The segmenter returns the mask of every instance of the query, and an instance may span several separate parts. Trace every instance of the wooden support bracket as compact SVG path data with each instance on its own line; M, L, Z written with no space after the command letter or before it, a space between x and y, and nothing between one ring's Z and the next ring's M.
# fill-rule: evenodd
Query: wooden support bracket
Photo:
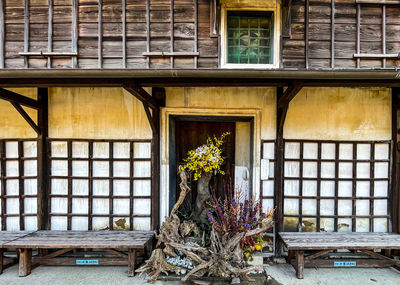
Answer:
M158 130L156 130L156 126L154 120L154 119L149 109L149 107L147 103L143 102L142 101L144 109L149 122L153 133L154 133Z
M280 98L278 98L278 108L282 108L289 104L295 97L302 88L303 87L303 83L299 81L293 81L293 83L288 86L288 87Z
M131 93L134 96L142 102L147 104L150 108L155 109L158 107L156 100L149 94L139 85L136 83L132 81L128 81L123 83L123 85L124 89Z
M38 126L26 112L21 106L20 104L13 101L10 102L13 106L20 114L26 121L34 130L39 136L41 133L40 129Z
M8 101L17 103L24 106L32 108L38 110L42 108L41 104L36 100L29 98L8 90L1 88L0 89L0 99L2 99Z

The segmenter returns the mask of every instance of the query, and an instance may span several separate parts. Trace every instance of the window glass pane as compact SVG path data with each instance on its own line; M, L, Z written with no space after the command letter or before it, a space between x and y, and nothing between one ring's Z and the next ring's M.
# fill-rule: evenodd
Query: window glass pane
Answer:
M227 32L228 37L227 42L227 59L228 63L241 64L272 64L272 41L271 41L273 29L273 12L235 11L228 11Z

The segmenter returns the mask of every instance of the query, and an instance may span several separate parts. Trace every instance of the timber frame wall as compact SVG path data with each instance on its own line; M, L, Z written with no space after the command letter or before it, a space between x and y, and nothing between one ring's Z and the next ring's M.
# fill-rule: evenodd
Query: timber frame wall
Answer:
M29 68L108 69L218 69L221 64L221 37L217 31L220 17L218 0L96 0L0 0L0 68L9 69ZM399 1L349 0L284 0L282 4L282 37L279 41L281 50L280 68L301 69L392 69L399 67L400 33Z

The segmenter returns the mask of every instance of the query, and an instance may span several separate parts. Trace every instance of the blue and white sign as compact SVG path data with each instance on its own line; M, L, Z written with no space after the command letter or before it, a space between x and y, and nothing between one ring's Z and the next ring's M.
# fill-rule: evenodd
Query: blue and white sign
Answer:
M335 261L334 263L334 267L355 267L357 266L356 261Z
M76 260L76 265L97 265L99 264L99 260L95 260L95 259L93 260Z

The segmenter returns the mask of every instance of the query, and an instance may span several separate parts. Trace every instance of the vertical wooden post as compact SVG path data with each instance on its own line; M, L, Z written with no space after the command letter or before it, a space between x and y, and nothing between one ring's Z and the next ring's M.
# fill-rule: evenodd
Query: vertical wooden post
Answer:
M79 3L78 0L72 0L72 52L78 53L78 34L79 30L78 27L79 7L78 8ZM73 56L71 60L72 65L71 63L72 68L78 68L78 60L77 56Z
M299 279L303 279L304 277L304 252L302 251L297 250L296 253L296 277Z
M284 155L283 127L283 121L285 120L287 109L278 107L278 101L283 95L283 87L278 87L276 96L277 98L277 106L276 113L277 111L276 128L276 142L275 155L276 159L275 174L275 184L274 195L276 211L275 214L276 228L276 232L279 232L283 230L283 179L284 171L283 173ZM281 242L278 238L275 247L276 245L276 255L281 256Z
M5 44L5 23L4 18L5 20L4 13L5 4L4 6L4 0L0 0L0 68L4 68L5 64L4 56Z
M24 277L30 274L31 272L32 251L32 249L25 248L27 249L25 249L20 249L19 262L19 275L20 277Z
M392 177L391 198L392 228L393 232L400 233L400 196L399 192L400 182L400 88L392 88L392 138L393 142L392 159Z
M3 250L4 249L0 248L0 274L2 274L3 270Z
M48 88L38 88L38 100L42 107L38 111L37 122L41 132L39 136L37 141L38 177L38 229L44 230L49 229L48 200L48 196L49 178L47 138L48 138Z
M130 248L128 252L128 277L134 277L135 273L136 258L137 250L135 249Z
M160 198L159 194L160 190L160 115L159 117L160 110L158 106L154 109L152 109L152 118L155 128L153 131L152 136L151 148L152 154L152 167L153 171L152 176L152 191L151 195L152 199L152 208L151 212L152 218L152 229L154 230L158 229L159 225L160 214L159 210L160 206Z

